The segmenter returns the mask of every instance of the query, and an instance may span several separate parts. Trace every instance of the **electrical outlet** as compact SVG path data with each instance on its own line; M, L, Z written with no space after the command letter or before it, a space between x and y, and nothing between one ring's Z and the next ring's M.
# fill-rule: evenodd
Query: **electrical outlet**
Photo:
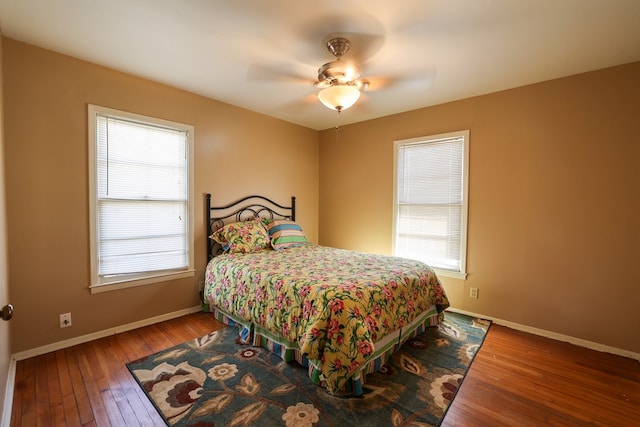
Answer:
M478 297L478 288L472 288L474 287L470 288L469 297L475 299L479 298Z
M59 315L60 328L64 328L72 326L71 313L65 313Z

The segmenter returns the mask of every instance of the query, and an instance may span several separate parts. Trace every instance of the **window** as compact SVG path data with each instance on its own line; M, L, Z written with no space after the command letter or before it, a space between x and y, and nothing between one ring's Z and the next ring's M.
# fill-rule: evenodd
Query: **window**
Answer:
M394 145L395 153L394 226L394 255L419 260L425 262L434 268L440 275L466 279L467 184L468 180L468 149L469 131L462 131L453 133L396 141Z
M193 148L193 126L186 125L142 116L89 104L89 139L91 287L93 293L175 279L194 275L193 226L193 175L192 170Z

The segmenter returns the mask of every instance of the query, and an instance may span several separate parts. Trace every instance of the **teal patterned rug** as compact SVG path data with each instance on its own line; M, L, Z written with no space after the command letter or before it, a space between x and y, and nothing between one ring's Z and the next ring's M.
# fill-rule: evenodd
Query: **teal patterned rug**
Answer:
M447 312L443 323L406 342L398 353L378 372L367 377L364 396L347 398L332 396L309 380L306 369L293 362L287 363L263 349L237 343L237 329L232 327L223 328L208 335L127 364L128 368L165 420L171 426L357 426L427 426L440 424L490 326L490 322L455 313Z

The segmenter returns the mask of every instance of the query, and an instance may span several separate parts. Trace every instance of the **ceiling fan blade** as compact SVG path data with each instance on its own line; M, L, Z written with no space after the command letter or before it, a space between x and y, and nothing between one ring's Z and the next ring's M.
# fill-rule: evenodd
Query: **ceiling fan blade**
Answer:
M344 56L344 59L355 61L361 64L373 57L382 48L384 41L384 36L379 34L373 34L350 32L339 32L326 35L323 40L323 46L326 51L326 43L331 39L337 37L342 37L348 39L350 43L350 48Z
M409 73L397 74L393 76L384 77L380 76L364 76L361 80L366 81L367 85L363 90L367 92L374 92L386 89L391 89L420 91L427 90L432 86L436 76L436 69L434 67L428 70Z
M303 109L312 108L316 103L320 103L315 93L311 93L299 99L281 104L279 105L278 109L284 112L291 113L296 113Z
M345 15L329 13L314 16L312 20L301 21L298 27L293 30L296 38L291 55L303 63L319 65L332 60L331 54L327 51L326 42L330 39L338 36L348 38L351 43L351 50L344 56L362 61L371 57L382 47L385 33L382 24L375 18L362 10L360 14Z
M360 80L366 83L361 91L366 92L373 92L381 90L394 84L395 80L389 77L371 76L372 77L366 76L360 79Z
M291 71L288 67L256 64L251 64L247 71L246 80L252 82L294 82L312 85L314 81L311 77L315 74L312 73L308 75Z

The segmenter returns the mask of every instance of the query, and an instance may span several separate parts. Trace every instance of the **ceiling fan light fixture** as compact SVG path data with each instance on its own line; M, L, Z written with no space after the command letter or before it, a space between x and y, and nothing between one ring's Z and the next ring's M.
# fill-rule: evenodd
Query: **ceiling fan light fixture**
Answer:
M337 84L338 85L333 85L321 90L318 94L318 98L326 107L340 112L340 111L350 108L359 99L360 95L359 89L355 85Z

